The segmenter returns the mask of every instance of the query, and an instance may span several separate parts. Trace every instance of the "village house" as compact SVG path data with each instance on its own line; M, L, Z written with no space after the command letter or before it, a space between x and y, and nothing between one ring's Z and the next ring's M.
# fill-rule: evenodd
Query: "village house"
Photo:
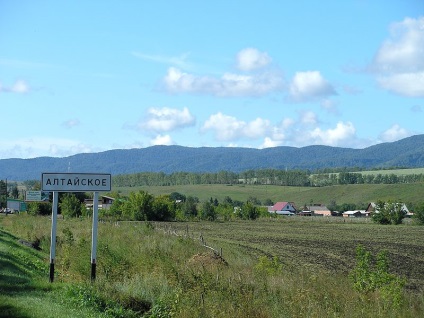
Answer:
M321 216L332 216L332 212L324 205L318 204L320 205L312 205L308 207L307 208L305 211L308 211L312 214L310 215Z
M365 210L354 210L350 211L346 211L342 213L342 216L345 217L353 218L362 217L369 217L370 213Z
M273 205L268 207L268 212L273 213L275 213L279 215L285 215L289 216L291 215L295 215L296 211L296 208L293 202L278 202Z

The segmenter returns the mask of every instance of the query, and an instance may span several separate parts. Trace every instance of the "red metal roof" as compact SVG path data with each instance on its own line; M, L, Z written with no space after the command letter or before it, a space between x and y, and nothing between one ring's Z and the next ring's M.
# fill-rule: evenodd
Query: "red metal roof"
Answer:
M287 202L279 202L275 203L273 207L273 211L282 211L284 207L289 203Z

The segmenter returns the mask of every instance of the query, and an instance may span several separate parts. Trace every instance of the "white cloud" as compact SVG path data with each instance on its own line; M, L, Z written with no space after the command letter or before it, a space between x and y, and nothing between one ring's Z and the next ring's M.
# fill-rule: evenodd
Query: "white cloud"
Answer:
M327 96L336 94L335 90L330 83L323 78L319 71L307 71L305 72L297 72L293 78L290 86L289 93L291 98L295 101L304 101L313 100L317 98L327 97Z
M339 114L339 109L338 111L337 103L334 101L330 99L325 99L321 101L321 107L328 112L337 115L335 114Z
M314 112L310 111L301 111L300 114L300 123L305 126L310 127L310 126L314 126L318 123L318 119L316 114Z
M62 138L40 137L33 137L29 138L25 138L12 140L0 140L0 158L33 158L43 156L64 157L79 153L89 153L95 151L100 151L102 149L94 148L77 140L74 140Z
M162 108L150 108L148 111L147 118L137 125L141 130L149 130L157 132L171 131L177 129L195 125L195 119L186 106L182 110L165 107Z
M310 132L311 141L315 144L321 144L331 146L343 146L352 139L355 135L356 130L354 126L351 122L343 123L345 122L338 122L335 128L331 129L323 130L320 128L316 128Z
M406 18L402 21L393 24L390 29L390 38L382 44L375 56L371 67L378 75L377 80L381 87L385 89L401 95L413 97L424 97L424 16L416 19L410 18Z
M155 145L173 145L174 143L169 135L157 135L155 138L150 141L150 143L152 146Z
M266 66L271 63L272 60L266 52L261 52L254 48L245 48L238 53L236 58L237 62L237 66L239 70L246 71L250 71L258 69Z
M29 92L30 89L28 84L25 81L21 80L17 80L12 86L8 87L2 86L0 82L0 92L10 92L14 93L23 94Z
M400 139L405 138L412 135L409 131L399 126L398 124L395 124L385 131L380 135L380 139L384 142L389 142L396 141Z
M241 121L234 117L222 114L221 112L210 116L208 120L207 119L202 128L202 131L206 131L210 130L215 133L215 138L219 141L233 141L244 138L253 139L263 137L271 132L273 128L269 121L264 119L258 118L250 122Z
M388 76L383 76L376 78L381 87L385 89L401 95L412 97L424 97L424 71L420 72L414 73L405 73L395 74ZM424 54L423 59L424 61Z
M265 137L264 140L263 144L259 147L262 148L267 148L280 146L282 145L282 141L280 140L274 140L269 137Z
M183 72L177 68L171 67L163 80L166 90L172 93L190 93L211 95L221 97L248 96L261 96L281 89L283 85L283 79L280 73L273 72L264 72L259 74L245 75L230 73L226 73L220 78L205 76L198 76L188 73Z

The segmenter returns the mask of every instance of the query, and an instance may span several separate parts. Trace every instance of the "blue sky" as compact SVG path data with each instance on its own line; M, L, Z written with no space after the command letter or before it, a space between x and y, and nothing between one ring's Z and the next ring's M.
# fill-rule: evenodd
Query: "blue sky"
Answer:
M424 132L424 2L420 0L272 1L226 1L222 0L208 1L12 1L0 0L0 158L65 157L76 153L147 147L158 144L197 147L264 147L323 145L356 148L362 148L379 143L394 141Z

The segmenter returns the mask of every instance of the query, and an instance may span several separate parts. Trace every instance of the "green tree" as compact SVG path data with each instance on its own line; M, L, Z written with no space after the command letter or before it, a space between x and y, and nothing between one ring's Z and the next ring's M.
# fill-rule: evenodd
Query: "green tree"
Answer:
M7 199L8 193L6 183L4 181L0 180L0 208L6 207L7 205Z
M260 214L260 210L249 201L244 204L238 209L236 211L237 216L243 219L250 220L254 220L258 218Z
M207 220L212 221L216 220L217 214L215 210L215 206L211 202L207 201L202 204L200 212L200 215L203 220Z
M19 197L19 191L17 186L16 184L12 187L11 196L16 199Z
M185 199L187 200L182 204L181 209L185 217L192 218L197 216L198 214L197 205L197 201L195 197L189 196Z
M62 196L59 205L59 207L63 216L72 217L77 217L82 216L85 211L85 206L77 197L77 196L72 193L66 193L66 194Z
M424 225L424 202L423 202L421 203L415 207L414 212L413 218L417 224Z
M155 198L154 199L152 209L153 207L153 211L152 220L159 221L170 221L174 219L175 217L176 212L175 201L174 201L167 195L162 195Z
M154 197L150 194L144 191L140 190L139 192L131 192L128 198L128 200L123 203L122 209L123 215L129 219L140 221L148 221L153 219L153 208L152 208Z
M31 215L50 215L52 212L52 204L49 202L29 202L27 206L27 213Z
M403 203L398 203L390 201L386 202L382 201L378 201L377 203L375 212L372 215L372 220L377 223L382 224L390 224L397 225L402 223L402 221L406 214Z

